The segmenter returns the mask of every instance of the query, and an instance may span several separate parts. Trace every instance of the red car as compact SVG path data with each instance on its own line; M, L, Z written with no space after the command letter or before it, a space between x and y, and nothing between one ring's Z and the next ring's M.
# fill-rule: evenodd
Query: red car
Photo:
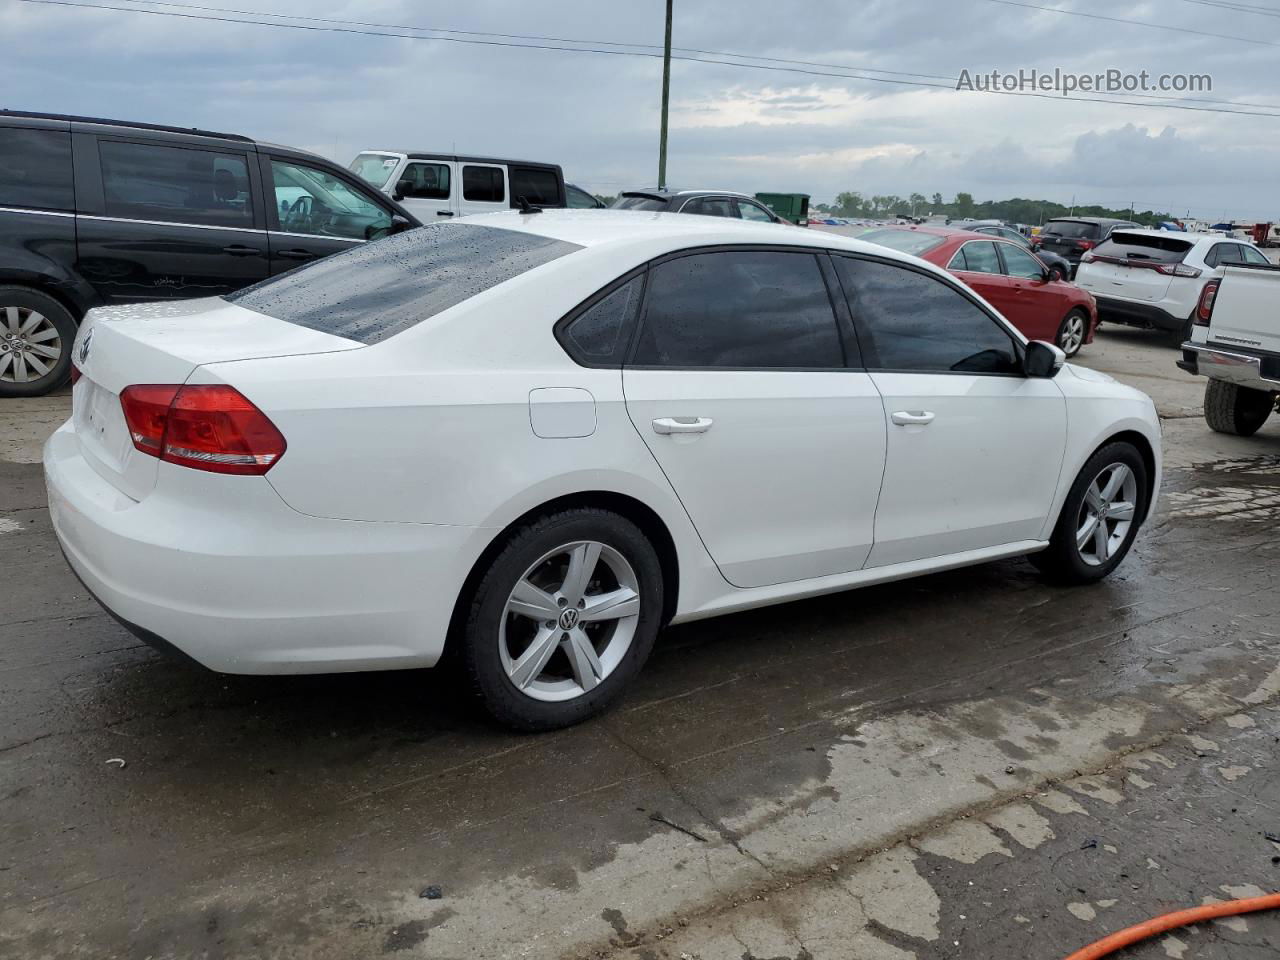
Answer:
M1069 282L1049 279L1051 273L1042 261L1021 245L990 235L945 227L905 226L880 228L861 234L856 238L917 256L950 271L985 299L1028 338L1056 343L1069 357L1074 356L1083 344L1092 342L1099 318L1093 295Z

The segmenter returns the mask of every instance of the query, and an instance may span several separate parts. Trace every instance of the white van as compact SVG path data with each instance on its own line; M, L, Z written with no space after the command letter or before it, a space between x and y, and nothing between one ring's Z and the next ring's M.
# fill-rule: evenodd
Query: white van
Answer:
M490 212L521 207L521 198L536 207L566 207L566 193L562 170L557 164L448 155L437 153L367 150L357 155L348 168L378 189L400 202L426 224L436 217L448 217Z

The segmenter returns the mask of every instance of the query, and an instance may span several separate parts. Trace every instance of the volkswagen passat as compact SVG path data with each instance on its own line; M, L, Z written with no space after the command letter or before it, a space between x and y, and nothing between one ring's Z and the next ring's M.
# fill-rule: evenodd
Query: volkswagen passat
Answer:
M499 720L522 729L548 729L584 719L613 701L640 669L663 625L1023 554L1060 581L1089 582L1108 575L1125 556L1153 503L1160 476L1159 426L1149 398L1102 375L1064 364L1057 347L1025 340L993 308L941 269L904 254L834 235L673 214L565 211L497 214L432 225L366 245L223 298L91 311L74 345L73 417L48 440L44 457L53 523L71 566L104 606L139 635L221 672L274 674L433 666L452 645L477 695Z

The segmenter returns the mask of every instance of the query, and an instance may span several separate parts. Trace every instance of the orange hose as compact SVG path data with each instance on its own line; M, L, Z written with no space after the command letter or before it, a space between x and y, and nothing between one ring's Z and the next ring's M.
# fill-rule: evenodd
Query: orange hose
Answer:
M1112 954L1123 948L1165 932L1202 921L1270 909L1280 908L1280 892L1259 897L1233 900L1174 912L1148 920L1104 938L1069 955L1065 960L1095 960Z

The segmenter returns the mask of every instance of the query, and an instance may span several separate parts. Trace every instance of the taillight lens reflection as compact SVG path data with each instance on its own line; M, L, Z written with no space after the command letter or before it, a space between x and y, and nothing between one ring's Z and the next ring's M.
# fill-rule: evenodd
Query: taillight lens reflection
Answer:
M1199 300L1194 320L1194 325L1206 326L1210 324L1212 311L1219 285L1219 280L1211 280L1205 285Z

